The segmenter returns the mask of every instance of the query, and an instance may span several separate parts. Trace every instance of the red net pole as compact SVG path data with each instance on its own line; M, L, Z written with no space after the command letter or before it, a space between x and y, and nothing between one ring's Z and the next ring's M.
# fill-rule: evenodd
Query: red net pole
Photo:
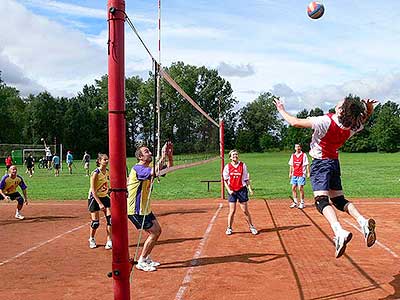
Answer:
M127 183L126 176L126 145L125 98L125 82L124 59L124 36L125 4L125 0L108 0L108 16L109 30L108 53L108 103L109 112L108 116L109 128L109 155L110 185L112 189L111 198L112 218L112 238L113 242L112 257L112 274L115 300L130 300L130 286L129 279L131 267L129 262L128 239L127 209L126 190Z
M225 199L225 192L223 175L224 163L224 123L222 119L221 118L219 127L220 129L220 148L221 166L221 199Z

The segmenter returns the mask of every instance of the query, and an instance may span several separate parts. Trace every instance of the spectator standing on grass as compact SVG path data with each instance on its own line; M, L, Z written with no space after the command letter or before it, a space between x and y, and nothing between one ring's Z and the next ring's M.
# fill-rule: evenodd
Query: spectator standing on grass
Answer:
M7 174L10 167L12 166L13 162L11 155L8 155L5 159L6 170L6 174Z
M55 176L57 177L59 176L60 162L60 157L56 154L55 154L52 159L52 166L54 170Z
M69 174L72 174L73 157L72 153L70 152L72 151L67 151L66 159L67 167L68 165Z
M337 259L344 254L347 245L352 238L352 233L342 228L339 222L335 211L331 205L331 203L339 210L347 213L356 219L362 230L366 243L367 247L370 247L376 242L375 223L374 219L363 217L353 204L344 197L341 179L340 165L338 157L338 149L351 137L356 133L362 130L365 123L373 112L373 105L378 102L374 100L361 100L356 97L349 96L337 104L335 108L335 113L330 113L324 116L312 117L305 119L298 118L289 114L285 109L283 103L280 99L275 100L275 104L278 111L287 122L292 126L302 128L313 128L313 133L310 148L310 155L313 159L310 177L312 188L314 193L315 205L318 210L328 221L334 233L335 249L335 255Z
M289 162L289 175L290 183L292 187L292 192L293 202L290 206L291 209L297 207L300 209L304 209L304 186L306 183L306 176L310 178L310 171L308 159L307 154L304 153L300 144L295 144L295 153L292 153ZM300 197L300 205L298 202L298 190Z
M34 164L35 161L31 153L29 153L27 157L25 158L24 165L25 163L27 170L28 175L29 173L29 177L32 177L33 174Z
M152 154L147 146L139 146L135 153L138 163L132 167L129 175L128 184L128 218L138 230L143 229L149 234L143 245L143 248L137 263L136 268L147 272L156 270L156 268L161 263L151 260L150 255L161 233L161 227L152 211L149 196L152 178L155 176L153 168L151 166L152 158ZM159 167L165 158L165 152L163 152L159 163L156 164L156 173L158 173Z
M87 152L86 150L83 156L82 162L85 170L86 176L89 176L90 160L91 157L90 156Z
M17 200L17 207L15 215L15 219L16 218L23 221L24 217L21 213L24 204L28 205L27 187L22 177L17 174L17 166L11 165L9 169L7 174L3 176L0 182L0 200ZM23 193L24 197L21 196L19 192L17 192L17 187L19 186Z
M101 210L106 218L106 223L107 241L105 245L106 250L112 249L112 240L111 236L112 232L111 219L111 202L108 195L109 187L109 174L107 168L109 157L105 154L99 153L96 162L97 168L92 172L90 180L90 187L88 201L88 210L90 211L91 219L89 242L89 248L93 249L97 247L95 236L97 229L100 224L100 218L99 214Z
M257 229L253 225L250 213L248 209L248 199L249 201L248 193L253 194L250 184L249 175L246 164L240 161L239 160L239 154L237 150L231 150L229 153L229 157L231 161L224 167L223 174L224 183L229 195L228 196L229 209L228 218L228 225L226 231L227 236L233 233L232 227L234 219L236 208L236 203L238 200L239 205L245 216L247 222L249 226L250 232L255 235L258 233Z

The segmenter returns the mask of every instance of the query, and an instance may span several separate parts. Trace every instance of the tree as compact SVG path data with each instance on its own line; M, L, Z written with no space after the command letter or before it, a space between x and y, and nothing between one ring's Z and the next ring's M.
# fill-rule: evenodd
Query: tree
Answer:
M377 114L375 126L371 130L372 138L376 146L378 151L393 152L398 151L400 144L400 112L399 105L391 101L389 101L377 109Z

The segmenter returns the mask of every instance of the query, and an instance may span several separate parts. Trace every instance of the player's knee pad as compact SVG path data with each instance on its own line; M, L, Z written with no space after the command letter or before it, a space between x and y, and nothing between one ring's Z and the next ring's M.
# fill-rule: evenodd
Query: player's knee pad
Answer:
M325 195L315 196L315 205L318 211L322 214L322 212L325 207L330 205L329 201L329 197Z
M331 198L331 200L333 204L336 208L337 209L341 211L345 211L346 209L346 207L349 202L347 199L345 199L343 195L337 197Z
M100 224L99 220L92 220L91 224L91 228L96 229L100 226Z
M111 215L107 216L106 217L106 221L108 226L109 226L113 225L111 223Z

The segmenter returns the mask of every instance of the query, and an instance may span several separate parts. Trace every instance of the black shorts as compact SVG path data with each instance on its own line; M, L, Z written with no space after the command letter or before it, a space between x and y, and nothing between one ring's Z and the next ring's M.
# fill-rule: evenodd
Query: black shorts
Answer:
M228 202L235 203L238 201L241 203L247 202L249 200L248 195L248 190L246 186L237 191L232 192L234 193L228 195Z
M143 220L144 218L144 222L143 229L147 230L151 228L153 225L153 220L157 220L155 216L151 211L150 214L146 215L147 216L135 214L133 215L128 215L128 219L134 224L137 229L141 229L142 227Z
M88 200L88 210L91 212L95 212L100 211L100 208L97 202L93 196L91 196ZM110 198L107 196L103 197L99 197L100 200L103 205L107 208L109 208L111 205Z
M12 193L5 196L11 197L9 198L12 200L17 200L18 204L23 205L24 201L24 199L20 194L19 192L14 192L16 193ZM1 194L0 196L0 200L3 200L4 198Z

